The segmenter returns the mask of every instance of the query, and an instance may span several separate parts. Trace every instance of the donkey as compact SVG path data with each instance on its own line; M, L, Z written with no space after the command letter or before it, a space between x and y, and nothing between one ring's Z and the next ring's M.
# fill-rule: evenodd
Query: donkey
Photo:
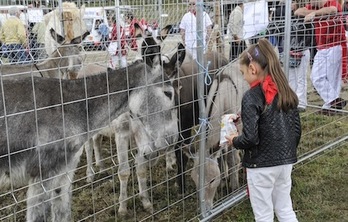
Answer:
M142 58L136 61L143 61L148 65L152 67L154 62L154 59L157 58L161 49L160 43L166 38L171 26L169 25L161 30L161 35L154 38L154 36L148 36L147 33L142 30L139 25L135 24L136 32L140 34L137 37L137 41L139 52ZM93 150L94 153L96 164L101 170L104 168L103 164L101 160L101 155L100 153L103 136L111 137L120 130L117 127L115 128L116 121L113 121L112 126L101 131L97 134L93 136L90 140L86 142L85 147L87 162L87 168L86 172L87 178L87 182L92 182L94 178L93 163ZM168 76L172 76L179 70L182 63L185 57L185 50L178 50L177 53L172 56L171 60L167 62L163 62L161 57L161 61L163 72ZM86 76L95 75L104 71L107 68L99 64L88 64L79 71L77 78L83 78ZM166 160L167 170L172 170L172 166L174 165L175 159L172 152L166 152ZM174 85L173 83L175 89L178 90L178 85L176 81ZM128 139L130 140L135 135L130 134ZM119 144L116 140L116 145ZM141 43L138 42L141 40Z
M59 35L51 28L50 32L53 38L60 44L57 48L46 60L36 64L14 65L2 65L0 68L0 73L3 75L7 75L13 77L19 77L38 76L54 78L72 79L76 78L79 70L81 69L83 60L80 51L80 47L79 45L84 38L90 33L88 31L81 36L77 37L73 39L69 42L65 41L65 38Z
M179 187L179 193L185 193L185 171L188 159L187 155L183 155L183 149L194 141L195 137L191 138L191 132L194 126L199 124L199 111L197 89L197 78L198 68L196 62L192 60L187 60L185 57L185 61L182 63L180 72L175 73L175 75L168 78L177 80L180 87L178 98L179 112L179 141L176 146L175 150L177 161L177 170L178 172L177 183ZM209 52L204 55L204 61L203 65L206 69L207 77L214 79L215 74L223 67L228 64L228 60L221 54L217 52ZM206 96L208 93L211 85L207 84L204 90Z
M207 172L206 174L205 187L206 209L212 209L213 205L213 202L217 188L220 184L221 179L224 179L230 182L230 188L233 191L239 188L239 180L240 152L231 146L229 148L226 144L220 145L221 116L225 114L235 113L236 114L240 112L242 99L243 94L249 89L249 86L242 76L238 72L239 69L238 60L234 60L224 67L215 77L207 97L206 114L209 118L209 123L210 127L208 129L206 147L209 147L206 151L207 160L205 166ZM198 167L199 169L198 154L190 152L188 156L194 159L194 164L191 176L198 189ZM221 171L217 159L219 156L222 160L223 170L222 178L221 177ZM185 153L188 154L187 150Z
M221 152L219 147L220 131L220 117L227 112L235 111L236 105L241 103L233 103L239 94L236 87L236 92L231 93L227 91L232 89L233 84L242 85L242 76L235 77L235 71L237 67L226 66L228 62L218 53L211 52L206 55L206 59L210 57L213 64L209 68L216 69L222 64L221 70L216 71L218 74L211 70L211 77L214 80L211 88L208 86L206 90L210 92L207 101L208 110L211 106L213 110L206 115L211 119L214 130L208 132L206 155L205 164L205 179L204 184L206 209L212 209L214 197L221 180L221 173L218 162ZM189 62L190 57L181 61L180 69L174 72L166 72L173 81L176 88L181 88L177 92L180 123L180 134L186 136L187 142L190 138L192 128L198 121L193 118L198 118L198 108L196 91L196 76L192 75L199 72L191 59ZM185 188L180 184L184 183L184 173L187 160L188 157L193 159L194 163L191 173L191 177L195 183L198 191L198 167L199 161L198 154L192 151L188 145L177 148L175 151L179 156L185 158L182 163L177 157L177 165L179 173L177 184L179 184L180 191ZM158 46L154 40L150 38L146 38L142 48L143 59L149 64L151 64L155 55L153 52ZM232 157L235 157L233 164L238 165L240 161L238 152L234 152ZM237 181L234 180L232 183L233 191L239 187L238 178L238 172L236 172ZM178 48L178 52L185 52L183 44L179 44ZM230 72L234 74L231 78L225 79L229 76ZM215 106L221 103L220 107ZM225 73L223 77L220 73ZM211 105L215 101L214 107ZM223 110L217 110L218 107ZM182 131L184 128L187 132ZM220 83L221 87L217 87ZM182 155L183 152L187 155Z
M27 199L27 221L43 221L51 216L52 221L71 221L71 190L74 173L83 150L81 148L84 143L101 129L108 126L110 121L128 113L129 117L133 119L132 124L138 139L139 149L137 156L137 169L141 172L145 160L157 155L158 151L177 141L178 130L177 123L177 112L174 106L174 89L167 77L162 75L160 63L156 62L152 68L141 63L136 63L124 69L118 70L108 70L108 72L82 79L70 80L37 77L2 80L0 87L0 121L0 190L18 187L28 184ZM150 201L146 189L139 192L144 206L148 210ZM128 173L124 171L120 177L124 177ZM139 179L146 175L139 174Z
M101 144L103 136L110 137L117 134L123 129L119 129L116 125L118 121L114 120L109 128L104 129L97 134L93 136L90 140L86 142L85 147L86 154L87 160L87 168L86 172L87 178L87 182L92 182L94 178L94 173L92 165L93 159L92 149L94 153L96 164L100 169L103 169L103 164L101 160L101 156L100 152L101 148ZM143 50L143 61L148 65L152 67L154 64L154 59L158 57L158 53L161 49L160 45L158 45L156 40L151 37L147 37L144 41L143 45L152 45ZM181 64L185 57L185 51L180 50L178 53L174 54L169 62L162 62L162 66L163 72L166 76L170 76L180 68ZM94 75L103 71L106 68L97 64L89 64L79 72L78 78L84 78L85 76ZM175 161L173 161L172 152L166 152L166 158L167 170L171 170L173 165ZM117 146L121 146L125 147L123 143L117 141L115 136ZM133 134L129 134L128 140L131 140L134 136ZM176 91L177 84L173 84ZM147 56L152 57L148 60ZM122 124L125 125L126 123ZM132 125L131 123L128 124Z

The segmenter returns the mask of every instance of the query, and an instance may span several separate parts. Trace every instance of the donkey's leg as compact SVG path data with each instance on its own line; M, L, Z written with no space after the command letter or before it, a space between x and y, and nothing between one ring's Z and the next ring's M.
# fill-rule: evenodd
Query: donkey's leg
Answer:
M130 141L129 130L129 125L121 121L116 123L115 126L116 133L115 134L115 139L117 150L117 156L119 165L118 170L118 175L120 182L120 194L119 198L120 206L118 210L119 215L123 216L127 214L127 197L128 199L127 191L127 187L128 181L130 174L130 169L128 157L129 139Z
M176 157L177 163L177 180L176 182L178 186L178 190L180 194L184 194L185 193L186 185L185 173L186 167L188 161L188 157L183 153L183 146L177 144L175 150Z
M136 172L138 181L139 189L139 196L142 202L144 209L150 212L154 211L153 210L153 206L150 200L149 201L149 197L147 189L147 180L148 160L147 160L143 157L145 156L139 155L140 151L139 151L136 157Z
M83 150L81 147L77 152L70 152L66 154L71 156L66 166L63 165L61 171L55 175L61 175L55 177L51 180L49 185L48 190L50 190L51 204L52 222L68 222L72 221L71 218L71 195L72 183L74 179L74 174L81 157ZM61 163L64 164L66 163Z
M229 172L228 161L228 146L224 145L221 148L221 169L223 169L223 171L221 175L221 176L223 179L227 179L228 177ZM231 152L233 152L232 150Z
M174 170L173 165L175 165L176 161L176 158L175 153L173 147L171 147L171 148L167 150L165 156L166 154L166 168L167 172Z
M93 181L95 173L93 169L93 157L92 152L93 142L91 137L84 145L85 150L86 154L87 164L86 174L87 176L87 182L89 183Z
M96 162L96 166L98 166L101 172L104 168L104 164L101 160L101 153L102 145L103 135L99 134L95 134L97 135L93 136L93 145L95 158Z
M239 165L241 161L239 150L238 150L234 148L230 149L231 153L231 155L230 153L231 159L229 165L231 166L230 170L231 174L231 187L232 191L234 191L238 189L240 187L239 182Z
M48 194L43 189L42 185L38 180L30 179L29 183L29 187L27 191L27 208L26 217L28 222L32 222L47 221L49 216L49 204L46 200L50 199L49 198Z
M71 182L73 179L73 172L72 174L71 172L55 178L51 181L49 189L51 190L50 194L51 198L51 206L52 218L52 222L70 222L71 220L71 190L72 186Z

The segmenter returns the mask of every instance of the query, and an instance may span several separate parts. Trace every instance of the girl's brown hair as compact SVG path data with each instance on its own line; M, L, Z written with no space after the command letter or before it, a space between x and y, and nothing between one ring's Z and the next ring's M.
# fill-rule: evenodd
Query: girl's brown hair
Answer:
M263 70L266 75L270 74L277 87L278 91L278 108L284 111L291 109L297 108L298 102L298 98L294 91L290 87L287 80L283 70L282 69L278 58L271 44L267 39L264 38L259 40L257 44L253 44L240 55L240 64L248 66L253 61L259 64Z

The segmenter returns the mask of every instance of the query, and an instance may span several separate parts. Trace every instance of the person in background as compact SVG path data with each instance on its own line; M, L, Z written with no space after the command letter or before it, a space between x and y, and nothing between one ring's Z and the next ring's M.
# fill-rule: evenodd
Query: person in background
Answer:
M126 67L127 65L127 57L126 59L127 54L126 45L127 45L125 32L122 26L118 26L120 27L119 33L120 31L120 36L118 36L116 20L116 16L112 18L113 23L112 28L110 40L110 43L108 47L108 51L110 55L110 62L109 67L113 69L115 69L120 66L121 67Z
M25 10L20 10L19 13L19 18L25 27L27 31L28 27L29 29L29 23L28 18L27 9L23 9Z
M24 25L19 18L19 11L17 7L11 7L9 10L9 17L2 25L0 31L0 40L2 44L2 56L8 59L10 63L23 63L27 61L27 55L25 49L27 45L26 30Z
M299 104L298 106L299 112L303 112L306 111L307 103L307 71L310 64L310 50L308 49L303 50L305 51L297 52L290 52L291 56L298 57L299 60L300 58L300 63L298 66L294 67L289 67L289 77L288 81L290 86L297 95L299 100Z
M135 27L136 25L142 28L142 26L139 22L134 16L133 13L129 12L125 17L125 21L129 24L129 34L127 37L127 38L129 41L129 45L131 50L136 51L138 50L137 39L138 35L140 35L140 33L137 33L137 30L139 30Z
M348 82L348 49L344 50L344 44L342 44L342 50L343 48L342 55L342 77L343 83L347 84ZM348 37L348 2L345 0L338 0L342 8L343 22L345 30L346 38Z
M241 117L243 128L241 134L235 133L226 137L229 144L238 149L244 150L244 154L242 164L247 170L247 181L250 200L256 222L274 221L274 211L279 221L286 222L298 222L297 218L292 206L292 202L290 194L292 185L291 176L293 165L297 160L297 149L301 136L301 125L299 113L297 108L298 104L298 98L289 85L276 53L273 48L272 44L266 39L260 39L258 43L252 45L240 55L240 69L246 81L250 84L250 89L243 95L242 104Z
M321 112L322 114L327 115L335 114L336 112L329 109L343 109L346 105L346 101L340 97L342 73L342 51L347 49L347 43L345 35L345 31L342 20L338 15L342 12L341 5L335 0L311 0L309 4L305 7L300 8L295 11L295 15L304 17L305 21L312 23L314 19L316 42L317 52L315 56L312 68L311 79L313 85L323 100L324 102ZM316 20L316 16L324 16L326 15L332 15L332 17Z
M104 21L102 21L102 22L99 26L98 32L101 36L101 46L102 50L106 49L108 46L109 30L109 28L106 22Z
M38 61L39 62L44 59L48 57L48 56L45 49L45 34L46 26L44 21L39 22L35 23L34 27L33 27L31 32L36 36L36 42L35 46L33 50L34 51L33 55Z
M186 49L192 56L193 60L197 58L197 31L199 31L196 27L196 0L190 0L189 3L189 8L188 12L184 15L179 25L180 31L181 36ZM204 52L206 51L207 45L208 42L211 34L212 28L212 22L209 16L206 12L203 12L203 40Z
M243 0L241 0L231 13L229 17L228 29L231 37L230 50L230 58L229 56L230 61L234 60L234 59L238 58L239 54L243 52L246 48L246 44L244 40L243 39L243 9L244 9L243 5Z
M299 100L298 108L300 112L305 112L307 105L307 71L310 64L310 51L308 47L303 50L297 51L290 51L290 59L294 59L291 61L297 60L296 62L290 63L289 68L288 80L290 86L297 95ZM276 6L275 15L275 19L281 20L285 20L285 2L281 2L280 4ZM283 52L284 44L284 35L277 35L278 42L278 47L280 58L280 62L283 62L284 58L284 50ZM294 18L294 13L299 7L298 3L294 0L291 5L292 19L296 20L298 18ZM298 63L298 65L293 65Z

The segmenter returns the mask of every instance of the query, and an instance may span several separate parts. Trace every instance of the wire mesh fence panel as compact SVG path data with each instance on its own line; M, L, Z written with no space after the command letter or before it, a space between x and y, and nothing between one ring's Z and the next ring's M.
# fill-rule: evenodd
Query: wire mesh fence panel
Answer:
M241 165L243 151L220 144L223 114L240 114L242 98L249 87L240 71L238 57L248 46L265 37L273 44L283 68L288 64L287 78L300 99L302 138L297 152L300 162L325 147L346 138L347 109L343 100L347 98L347 86L342 81L346 57L345 37L334 39L343 32L345 13L313 18L306 22L303 16L291 17L290 28L286 26L285 3L273 1L208 1L201 5L201 1L162 0L94 1L79 1L68 2L52 1L0 1L0 23L3 37L10 33L8 21L17 16L16 24L24 29L15 45L1 37L1 46L0 161L0 220L17 221L43 220L62 221L181 221L208 220L245 198L246 174ZM331 91L319 81L328 77L324 75L313 79L313 75L329 68L343 74L336 78L336 89ZM317 30L324 27L328 31L321 34L327 38L320 46ZM234 27L242 2L244 6L240 19L241 29ZM332 48L336 50L330 56L320 57L314 51L325 53ZM292 5L293 12L309 2L300 2ZM204 115L202 119L199 104L202 100L205 104ZM243 128L239 118L234 121L241 134ZM196 93L199 83L204 89L203 97ZM203 7L203 13L194 15L198 7ZM198 145L206 135L205 148ZM198 76L204 76L204 82L197 82ZM204 152L204 161L200 160L200 152ZM203 125L207 126L207 132L202 132ZM203 202L198 196L204 192Z

